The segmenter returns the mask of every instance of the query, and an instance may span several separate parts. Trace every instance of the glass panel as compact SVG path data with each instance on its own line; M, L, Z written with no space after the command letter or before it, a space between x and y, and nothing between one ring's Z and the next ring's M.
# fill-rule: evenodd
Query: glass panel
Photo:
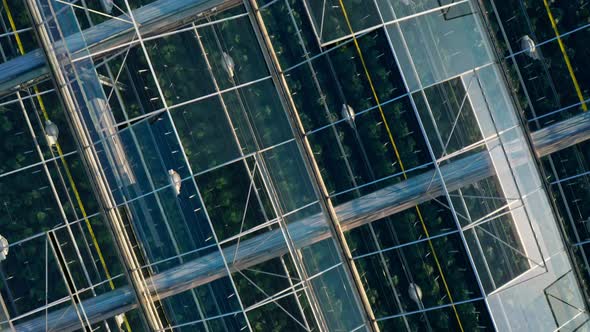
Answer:
M251 158L239 161L211 171L197 177L197 182L202 193L204 202L218 238L222 240L235 236L274 218L274 214L270 205L269 199L261 179L260 170Z
M180 331L194 331L196 328L198 331L210 329L215 331L220 330L239 331L246 325L243 314L239 312L240 308L238 300L228 277L218 279L207 284L173 296L162 299L163 307L172 326L184 324L187 326L174 329ZM206 327L199 324L193 325L192 322L206 320ZM227 316L222 319L216 320L212 320L220 316Z
M423 99L420 93L414 93L414 99L421 117L425 123L426 131L433 148L435 156L438 158L451 154L477 142L483 138L479 124L475 116L473 108L466 90L470 88L472 84L478 85L476 81L472 79L465 83L459 77L433 86L424 90L424 95L426 99Z
M575 331L582 327L588 320L588 315L584 310L585 305L582 296L578 291L578 285L573 271L566 274L561 277L548 287L544 291L552 311L557 326L561 326L560 330L567 331Z
M351 34L351 29L355 32L372 27L380 23L379 15L373 2L363 3L352 0L331 0L315 1L305 0L308 9L313 23L314 23L316 33L322 43L327 43Z
M378 314L378 318L405 312L410 312L426 308L430 308L450 303L450 297L453 301L458 302L479 297L480 295L474 273L470 266L459 235L456 234L417 243L397 249L384 251L382 257L376 254L356 260L359 271L364 276L363 281L374 307Z
M0 209L4 212L0 214L0 223L2 227L3 236L11 243L21 240L59 225L63 222L59 207L49 182L42 167L34 167L0 178Z
M10 247L9 254L6 261L2 263L0 270L0 287L3 299L8 302L7 307L11 317L15 317L45 305L47 299L49 304L64 298L70 305L65 281L62 277L59 264L52 251L46 236L39 236L35 238ZM46 289L46 284L52 286Z
M477 13L472 13L468 2L453 7L453 10L466 10L469 14L450 18L437 12L424 15L400 22L399 25L393 25L387 28L392 38L393 46L397 53L407 53L411 59L411 63L402 63L402 71L406 77L414 77L415 70L420 84L412 83L413 79L409 80L409 88L412 92L422 86L428 86L464 72L491 62L487 44L483 39L483 34L480 28L476 17Z
M198 32L214 75L221 90L250 82L265 77L269 74L264 58L260 50L259 45L253 30L248 16L244 16L237 18L223 21L223 22L199 28Z
M299 149L295 142L291 142L276 147L271 150L265 151L262 155L267 166L270 176L273 181L278 194L282 209L286 213L316 201L315 193L305 166L302 159Z
M369 224L355 228L347 232L348 244L354 257L375 253L380 250L404 245L416 241L422 241L426 238L440 235L451 232L457 232L455 223L451 212L447 207L436 201L431 200L417 206L418 210L415 208L411 208L386 218L380 219ZM446 201L444 198L440 197L436 199ZM428 232L428 236L424 232Z
M461 329L477 331L495 331L494 325L487 311L485 302L481 301L473 301L456 305L457 315L451 306L429 311L424 314L414 314L407 316L389 318L379 321L380 327L384 330L390 331L404 330L411 331L434 330L459 330Z
M278 144L292 138L292 133L276 89L271 79L268 79L263 81L243 87L239 89L225 93L222 95L232 121L233 127L242 145L242 153L253 152L254 148L257 150ZM253 148L250 144L256 144Z
M396 19L400 19L404 17L425 12L425 11L454 3L457 0L414 0L410 1L382 0L377 0L376 2L384 21L387 22ZM452 16L457 9L452 7L450 8L440 9L440 13L447 16Z
M330 330L351 330L362 324L361 316L352 293L352 290L347 287L348 281L343 266L339 264L340 259L337 253L332 239L327 239L307 247L302 250L303 259L309 275L313 277L311 284L314 289L316 297Z
M15 170L22 167L32 164L40 160L39 156L35 148L35 143L33 139L21 108L18 104L14 103L0 107L0 134L2 138L2 143L0 146L0 174Z
M146 46L160 85L162 89L168 105L172 105L216 92L207 70L207 66L200 50L196 35L193 31L189 31L175 34L147 42ZM159 97L156 89L154 97ZM146 62L142 69L148 68ZM148 70L147 75L151 75ZM198 76L198 80L194 79Z
M261 331L267 330L304 331L309 330L310 326L304 314L305 308L310 309L298 278L290 273L289 268L293 264L288 256L281 256L233 274L238 291L245 306L255 308L254 310L248 311L248 318L254 330ZM260 306L265 300L270 302ZM277 299L269 301L272 297Z
M193 172L197 173L231 160L240 156L240 153L235 141L231 139L233 130L228 122L218 97L212 97L207 99L171 110L171 114L183 147Z
M419 127L408 99L404 99L384 105L381 110L375 109L355 116L354 122L342 121L330 127L314 132L308 136L328 190L332 196L335 204L347 201L362 194L368 193L403 180L402 171L406 171L409 178L428 169L425 165L431 161L425 141L421 137Z
M465 235L478 270L479 275L486 291L490 292L498 288L511 281L530 268L532 263L526 255L526 251L523 246L515 221L508 215L504 215L477 226L465 232Z
M281 67L286 69L299 63L304 60L307 56L311 57L317 54L320 50L313 29L312 25L308 17L303 1L283 0L278 1L272 1L272 4L261 9L261 13L275 52L278 56ZM298 39L303 45L294 41L294 32ZM263 5L260 0L258 5Z
M186 253L191 253L198 249L203 249L189 257L200 256L206 254L215 248L214 241L210 227L191 178L182 181L178 196L174 188L168 187L163 190L150 194L134 200L129 203L130 218L137 236L140 240L148 262L155 262ZM167 261L159 265L159 269L166 269L177 265L190 258L186 257Z

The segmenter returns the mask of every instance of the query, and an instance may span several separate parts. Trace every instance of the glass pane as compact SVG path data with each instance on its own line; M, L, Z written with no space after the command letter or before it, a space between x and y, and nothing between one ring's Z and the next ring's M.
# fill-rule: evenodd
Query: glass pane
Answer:
M414 72L415 70L420 84L412 83L413 79L409 80L411 92L421 86L428 86L464 72L491 62L487 44L483 38L483 33L480 28L476 13L471 12L471 6L468 2L453 7L453 11L458 10L466 10L468 14L455 17L448 17L437 12L431 13L400 22L399 26L393 25L387 28L392 38L393 46L397 53L409 55L412 63L402 63L402 71L406 77L415 77Z

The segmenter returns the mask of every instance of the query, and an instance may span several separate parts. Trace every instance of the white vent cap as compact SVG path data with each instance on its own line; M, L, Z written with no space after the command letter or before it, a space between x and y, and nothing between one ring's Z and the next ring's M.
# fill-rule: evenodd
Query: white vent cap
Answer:
M180 175L179 175L175 170L171 169L169 171L168 169L169 179L176 196L178 196L180 193L182 180Z
M50 146L56 146L59 135L59 129L55 123L54 123L49 119L45 121L45 129L46 137L47 141Z

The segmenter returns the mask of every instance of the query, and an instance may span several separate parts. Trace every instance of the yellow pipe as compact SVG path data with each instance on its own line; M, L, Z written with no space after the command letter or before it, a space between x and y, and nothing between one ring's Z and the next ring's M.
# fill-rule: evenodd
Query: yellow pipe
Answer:
M86 226L91 237L94 246L99 257L100 262L111 289L114 290L115 286L103 255L82 201L76 185L60 145L57 141L56 144L56 148L68 180L73 192L79 208L85 221ZM16 25L7 2L7 0L2 0L9 22L11 28L14 32L15 39L19 50L22 56L26 53L19 35L16 31L17 31ZM49 116L37 86L35 85L33 88L40 106L44 119L49 121ZM125 316L124 318L125 325L128 331L132 330Z
M391 143L394 150L395 156L401 168L404 179L408 178L396 144L389 126L373 83L357 39L352 28L346 9L342 0L339 1L344 17L353 39L354 44L363 68L367 80L369 84L374 98L380 113L384 126L385 127ZM464 331L460 317L455 305L447 282L445 277L439 260L429 234L428 230L420 209L417 205L415 208L423 230L428 240L427 241L432 252L436 267L440 275L447 295L451 303L460 331Z
M568 70L575 89L580 102L584 111L584 112L589 111L583 95L572 66L563 41L560 34L555 20L549 4L547 0L543 0L546 11L552 27L556 36L557 40L559 46Z

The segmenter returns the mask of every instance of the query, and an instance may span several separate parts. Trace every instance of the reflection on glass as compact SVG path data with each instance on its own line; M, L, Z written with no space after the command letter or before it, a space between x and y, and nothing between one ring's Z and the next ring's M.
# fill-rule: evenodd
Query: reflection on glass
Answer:
M354 32L373 27L380 23L378 12L373 1L368 1L362 2L351 0L325 0L321 1L305 0L307 6L308 6L316 34L322 44L329 43L347 36L351 33L350 28Z
M387 29L392 39L393 46L397 54L403 54L402 58L410 57L411 61L401 61L402 72L408 79L410 92L422 86L428 86L444 80L451 77L491 62L487 43L484 39L484 34L480 27L476 12L472 12L470 3L465 3L452 7L453 10L466 10L469 14L451 17L435 12L413 18L388 27ZM414 81L415 76L419 81Z

